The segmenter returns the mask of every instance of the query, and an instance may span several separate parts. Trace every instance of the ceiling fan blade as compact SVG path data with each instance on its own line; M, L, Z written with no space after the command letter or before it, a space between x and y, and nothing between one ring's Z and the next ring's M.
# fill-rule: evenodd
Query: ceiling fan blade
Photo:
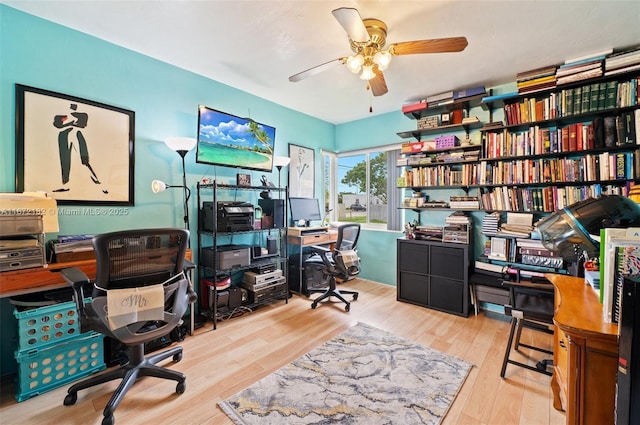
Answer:
M389 48L390 52L395 55L420 54L426 53L459 52L465 49L468 44L466 37L451 37L449 38L432 39L401 42L392 44Z
M365 42L369 41L370 37L357 9L353 8L344 8L333 9L332 13L345 30L352 41L359 42Z
M297 82L301 80L317 74L326 70L336 65L345 63L347 58L343 57L341 58L335 59L316 66L296 74L289 77L289 82Z
M374 72L376 76L372 79L368 81L371 88L372 92L374 96L381 96L387 93L388 91L385 79L383 73L375 65Z

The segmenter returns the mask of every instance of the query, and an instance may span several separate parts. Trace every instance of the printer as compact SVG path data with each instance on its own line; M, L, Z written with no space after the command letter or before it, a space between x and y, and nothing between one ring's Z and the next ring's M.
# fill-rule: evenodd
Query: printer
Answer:
M250 203L239 201L219 201L215 212L217 215L217 227L216 231L221 232L232 232L253 230L254 218L254 206ZM213 202L203 202L201 213L202 217L202 228L207 231L214 231L213 226L214 221L213 218Z

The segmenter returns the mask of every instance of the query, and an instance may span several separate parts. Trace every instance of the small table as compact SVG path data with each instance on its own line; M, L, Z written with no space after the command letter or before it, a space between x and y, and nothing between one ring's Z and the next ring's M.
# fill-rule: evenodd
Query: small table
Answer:
M291 273L289 273L290 282L289 289L302 295L305 291L303 287L303 252L305 247L317 245L322 246L330 245L336 243L338 232L334 230L327 230L319 232L306 233L298 228L290 228L288 232L287 241L289 246L297 248L298 254L297 287L292 287Z

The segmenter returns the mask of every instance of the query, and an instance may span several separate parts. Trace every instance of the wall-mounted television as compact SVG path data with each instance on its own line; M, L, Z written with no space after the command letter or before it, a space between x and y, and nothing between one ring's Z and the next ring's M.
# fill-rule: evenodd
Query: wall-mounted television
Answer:
M262 171L272 171L275 136L275 128L264 124L259 123L247 118L243 118L200 105L198 109L198 134L197 141L196 162L206 164Z

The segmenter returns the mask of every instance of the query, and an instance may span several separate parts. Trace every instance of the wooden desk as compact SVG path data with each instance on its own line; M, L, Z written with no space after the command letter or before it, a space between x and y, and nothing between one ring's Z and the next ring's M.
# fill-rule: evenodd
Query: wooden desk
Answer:
M603 321L603 308L595 291L583 279L564 275L547 274L555 289L554 371L551 383L554 397L554 407L559 410L566 410L566 424L614 424L615 396L618 349L618 326Z
M289 289L300 294L308 295L303 284L303 253L304 247L318 245L322 246L336 243L338 232L333 230L331 230L324 232L305 235L304 234L296 235L288 234L287 239L288 245L297 249L298 255L297 271L290 268L289 279ZM290 266L295 266L294 261L290 261ZM291 252L290 248L287 252Z
M71 267L75 267L81 270L87 275L90 280L94 280L96 276L96 260L94 259L76 261L61 263L50 263L45 267L41 267L10 271L0 272L0 298L70 287L61 275L60 270ZM194 306L191 305L191 324L190 334L193 334L194 318ZM188 249L185 256L187 260L191 261L192 255L191 249Z
M10 271L0 272L0 298L69 287L69 285L62 277L60 273L61 269L72 267L76 267L83 271L91 280L95 279L96 273L96 260L93 259L62 263L52 263L47 265L47 267L41 267Z

